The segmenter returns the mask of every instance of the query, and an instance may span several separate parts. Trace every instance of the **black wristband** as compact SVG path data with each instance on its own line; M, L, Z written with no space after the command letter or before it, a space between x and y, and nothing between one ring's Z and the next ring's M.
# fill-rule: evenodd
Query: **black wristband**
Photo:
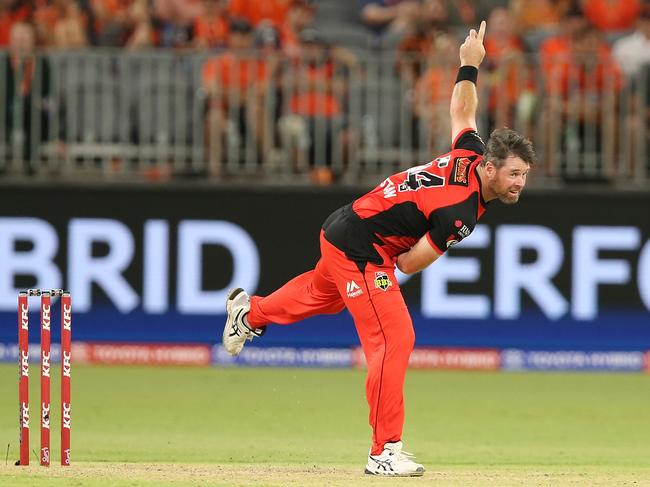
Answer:
M477 83L478 72L478 68L468 65L464 65L459 68L456 80L456 83L465 80L469 81L475 84Z

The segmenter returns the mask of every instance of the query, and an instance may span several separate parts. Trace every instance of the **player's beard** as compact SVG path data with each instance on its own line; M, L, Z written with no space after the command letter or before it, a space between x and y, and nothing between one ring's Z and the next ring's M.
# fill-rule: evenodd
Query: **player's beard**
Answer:
M515 196L509 193L504 193L506 194L498 195L498 199L503 203L506 204L516 204L518 201L520 192Z
M517 188L509 187L504 189L502 188L497 189L493 189L493 190L497 197L502 203L507 204L516 204L523 189L524 188L515 189ZM511 190L516 190L517 192L516 194L510 193Z

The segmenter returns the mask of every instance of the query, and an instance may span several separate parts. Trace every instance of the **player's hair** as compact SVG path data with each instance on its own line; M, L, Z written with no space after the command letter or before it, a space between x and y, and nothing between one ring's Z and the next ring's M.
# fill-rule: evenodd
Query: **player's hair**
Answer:
M504 165L506 159L511 156L518 157L530 165L534 164L536 160L535 152L531 141L515 131L508 128L500 128L494 130L490 135L482 162L483 166L489 160L497 169Z

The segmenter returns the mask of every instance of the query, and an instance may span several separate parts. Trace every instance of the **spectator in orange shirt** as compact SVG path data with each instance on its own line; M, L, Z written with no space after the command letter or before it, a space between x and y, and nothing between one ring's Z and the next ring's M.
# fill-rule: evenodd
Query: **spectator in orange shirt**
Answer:
M8 46L9 42L10 34L11 27L15 21L13 13L10 6L5 0L0 3L0 47L4 47Z
M128 0L90 0L90 9L95 22L92 28L95 42L100 46L121 46L125 43L129 28L128 8L131 2Z
M549 150L551 154L571 152L574 156L598 158L598 164L613 161L616 136L615 117L603 115L616 113L618 96L623 80L622 72L612 56L608 45L601 40L601 34L591 26L585 26L575 34L569 43L567 52L560 56L556 56L552 64L547 60L544 70L545 97L544 118L549 135Z
M230 0L229 7L229 12L232 17L242 18L248 20L253 26L257 26L262 20L270 20L276 28L281 28L286 19L286 14L291 0L265 0L261 1L249 0Z
M413 135L414 145L422 148L423 143L428 153L438 153L442 148L447 146L451 136L450 128L449 101L454 85L455 78L454 69L458 62L458 41L450 36L441 36L427 59L428 67L416 82L414 93L411 101L414 118L413 123Z
M525 62L522 41L515 33L515 25L509 11L501 7L497 7L491 12L488 22L490 28L485 37L484 44L486 49L488 84L490 91L488 103L488 133L497 128L505 126L514 127L517 108L522 95L532 96L528 68ZM531 120L517 120L529 124ZM532 113L526 114L530 117Z
M200 48L212 48L225 46L227 40L229 24L228 7L228 0L202 0L201 5L202 8L201 13L194 21L194 46Z
M266 62L258 58L252 50L254 38L251 23L242 19L233 19L230 24L228 38L228 51L210 59L204 64L202 72L202 83L208 97L208 108L206 120L206 139L209 157L210 176L219 176L222 171L224 141L228 149L228 163L238 163L241 155L242 141L250 141L252 130L258 123L263 106L263 97L267 90L268 70Z
M541 43L550 36L557 35L561 28L562 19L566 13L572 6L576 8L578 0L512 0L510 3L514 24L518 27L519 33L531 50L536 51Z
M396 66L405 98L405 106L410 106L410 130L399 131L400 147L416 149L426 145L426 151L430 150L438 127L447 119L445 114L439 110L439 100L452 94L448 89L446 68L448 52L451 46L456 43L450 31L448 3L443 0L426 0L421 5L415 29L405 36L398 46Z
M0 47L5 47L9 45L10 41L10 33L13 24L17 22L23 22L27 20L31 14L32 8L31 3L24 0L20 1L8 0L2 0L0 3Z
M299 56L300 46L299 36L302 31L312 25L314 20L315 8L308 0L292 0L289 5L286 15L286 19L280 30L281 34L282 48L285 54L290 57L295 57Z
M397 67L400 79L411 87L423 73L427 58L436 52L436 47L445 41L445 37L449 36L448 26L449 14L447 3L443 0L426 0L421 7L420 14L415 29L405 36L399 44L397 51Z
M39 40L39 44L46 46L51 46L64 49L67 48L78 48L87 45L86 32L86 19L78 3L74 0L54 0L50 3L40 3L36 8L33 15L34 23Z
M32 21L36 36L36 46L51 46L54 42L54 26L58 19L60 14L54 2L50 0L42 0L40 1L34 2L34 9L32 15Z
M539 50L542 72L546 78L558 65L566 63L568 59L571 45L578 36L580 36L588 24L580 7L576 4L569 9L561 20L559 33L546 39L540 46Z
M573 92L578 91L602 92L606 90L613 90L617 91L621 88L622 80L621 70L613 58L609 47L602 39L598 31L591 26L585 26L575 34L573 38L563 46L558 45L551 56L543 58L543 73L546 92L560 96L565 99L569 98Z
M309 28L302 31L300 37L300 59L289 59L283 68L282 78L283 96L286 102L284 114L280 121L280 130L283 140L283 145L289 156L294 170L301 170L309 166L313 180L318 183L330 183L347 161L347 157L352 149L352 133L346 126L346 108L344 99L347 92L347 75L355 60L351 54L344 50L330 45L317 30Z

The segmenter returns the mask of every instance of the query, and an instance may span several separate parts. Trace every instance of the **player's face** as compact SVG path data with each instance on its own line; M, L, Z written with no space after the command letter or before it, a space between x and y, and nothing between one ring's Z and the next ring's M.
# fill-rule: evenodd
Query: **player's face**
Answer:
M500 201L506 204L513 204L517 202L521 193L525 186L529 165L520 158L511 156L507 158L503 166L495 169L488 185L490 192L496 196Z

